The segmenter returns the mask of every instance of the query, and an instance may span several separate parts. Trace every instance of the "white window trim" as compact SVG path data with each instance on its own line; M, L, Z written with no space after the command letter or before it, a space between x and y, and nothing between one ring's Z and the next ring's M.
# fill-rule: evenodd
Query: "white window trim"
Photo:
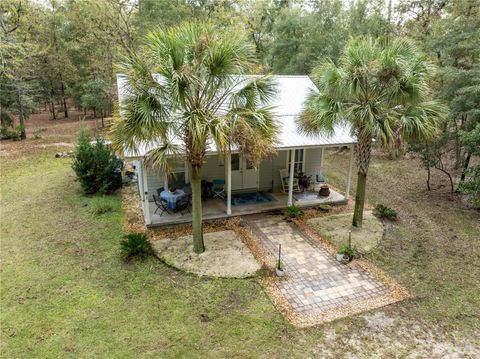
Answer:
M286 167L288 170L289 172L289 165L291 153L290 151L295 150L293 151L299 150L303 150L302 165L302 172L305 173L306 155L306 149L304 148L298 148L296 149L292 149L285 151L287 152L286 161Z

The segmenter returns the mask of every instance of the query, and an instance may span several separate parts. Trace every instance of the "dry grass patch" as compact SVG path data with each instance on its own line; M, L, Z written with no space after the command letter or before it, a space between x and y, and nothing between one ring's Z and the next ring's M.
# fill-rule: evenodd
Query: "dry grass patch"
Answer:
M308 225L315 231L324 238L332 242L332 244L338 247L349 242L349 233L351 230L351 241L352 245L359 253L364 254L373 250L380 242L384 234L384 224L370 211L365 211L364 216L363 224L362 228L354 228L351 223L353 214L350 213L327 216L320 218L313 218L307 221Z

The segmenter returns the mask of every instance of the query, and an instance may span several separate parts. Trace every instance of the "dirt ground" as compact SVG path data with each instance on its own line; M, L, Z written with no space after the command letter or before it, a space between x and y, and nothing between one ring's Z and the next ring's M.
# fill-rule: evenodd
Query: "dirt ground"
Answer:
M62 117L63 113L57 115L60 117L52 121L50 112L44 112L33 114L30 118L26 120L26 126L27 140L21 141L0 141L0 157L9 155L20 152L37 148L42 149L49 147L64 147L66 152L71 147L77 136L80 128L86 127L91 129L92 133L106 133L110 119L104 119L105 128L101 128L101 118L94 119L89 112L86 116L83 112L70 109L68 118ZM40 138L34 136L39 134Z

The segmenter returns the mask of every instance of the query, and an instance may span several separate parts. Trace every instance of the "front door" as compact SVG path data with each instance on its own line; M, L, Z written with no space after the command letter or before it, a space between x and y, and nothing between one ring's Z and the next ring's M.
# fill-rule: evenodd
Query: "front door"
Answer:
M258 188L258 169L255 168L252 163L244 158L244 157L237 153L233 153L231 156L231 180L232 190L237 190Z

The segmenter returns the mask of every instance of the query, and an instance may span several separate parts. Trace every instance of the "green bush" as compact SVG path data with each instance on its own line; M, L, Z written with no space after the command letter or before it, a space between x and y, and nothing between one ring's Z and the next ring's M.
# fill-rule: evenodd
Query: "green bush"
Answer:
M465 179L459 186L459 191L467 196L469 203L475 208L480 208L480 165L477 165L466 170L466 174Z
M99 215L114 211L115 207L110 198L102 197L97 197L92 199L90 206L90 212L95 215Z
M283 212L284 216L291 218L295 218L303 216L304 212L303 211L299 206L295 205L288 206L290 207L285 208Z
M392 220L396 220L398 215L396 211L393 209L388 207L381 204L377 204L375 208L375 212L382 218L386 218Z
M347 244L344 244L340 246L337 252L339 254L343 254L349 257L350 261L351 260L355 257L356 253L355 249L351 246Z
M0 139L10 139L14 141L16 141L20 140L20 127L14 128L13 127L1 126L0 131Z
M42 138L41 133L42 130L39 128L38 128L34 130L33 135L34 139L40 139Z
M74 152L74 158L72 167L76 174L85 193L92 194L97 192L104 193L110 192L122 186L121 170L123 165L121 160L116 156L109 145L99 138L92 142L92 139L87 130L83 129L80 132Z
M332 206L327 204L322 204L318 206L318 209L325 212L329 212L332 208Z
M124 237L120 242L120 249L124 260L128 261L134 257L145 258L154 253L151 244L148 240L146 234L142 233L128 233Z

